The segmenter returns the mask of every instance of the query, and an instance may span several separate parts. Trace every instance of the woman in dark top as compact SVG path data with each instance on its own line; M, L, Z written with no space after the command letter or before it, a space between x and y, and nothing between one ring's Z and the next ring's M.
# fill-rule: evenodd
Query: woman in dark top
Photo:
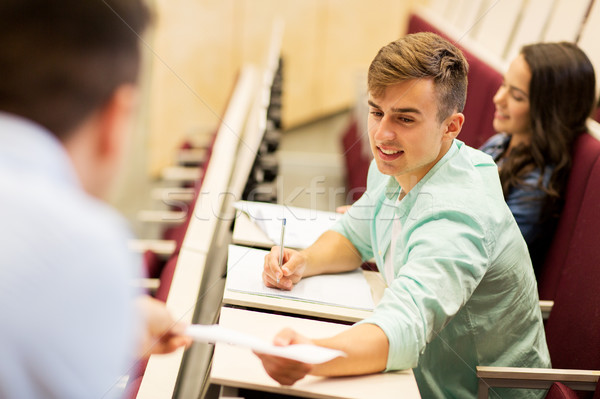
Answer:
M541 43L525 46L511 64L494 99L496 109L493 124L497 133L479 149L491 155L498 164L501 182L507 203L515 218L528 245L536 273L540 270L555 230L564 201L564 194L572 162L572 148L578 136L586 131L586 120L593 110L595 103L595 76L593 67L585 53L572 43Z

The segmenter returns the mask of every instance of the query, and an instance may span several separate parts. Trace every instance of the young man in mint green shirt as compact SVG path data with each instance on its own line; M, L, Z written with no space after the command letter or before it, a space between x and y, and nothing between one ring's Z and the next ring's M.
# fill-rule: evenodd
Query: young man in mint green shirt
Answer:
M308 373L327 376L350 375L413 368L421 394L426 398L477 397L476 365L550 367L534 275L526 244L503 197L496 166L490 157L456 140L464 121L463 110L466 94L468 64L459 49L432 33L418 33L393 42L381 49L369 68L369 138L374 160L369 171L367 190L332 230L325 233L309 248L300 252L285 249L283 268L278 265L279 248L274 248L266 258L263 279L266 286L291 289L301 278L317 274L342 272L355 269L366 259L374 258L388 286L373 315L337 336L312 341L289 330L283 331L276 338L277 344L312 343L345 351L349 356L313 366L259 354L267 372L281 384L291 384ZM502 397L541 397L543 391L496 391Z

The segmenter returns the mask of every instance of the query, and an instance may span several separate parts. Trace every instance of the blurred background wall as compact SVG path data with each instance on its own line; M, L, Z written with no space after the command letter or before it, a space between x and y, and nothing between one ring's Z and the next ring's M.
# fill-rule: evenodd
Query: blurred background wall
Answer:
M405 31L406 18L416 0L301 0L155 0L153 4L156 11L155 29L147 39L150 72L145 76L148 85L147 112L143 113L146 138L144 145L147 151L148 173L155 175L170 162L173 150L186 137L204 133L215 129L219 121L241 65L247 62L260 64L265 57L273 21L277 17L283 18L284 26L282 52L285 68L282 121L284 128L291 128L349 107L355 97L355 75L365 70L379 48L398 37Z

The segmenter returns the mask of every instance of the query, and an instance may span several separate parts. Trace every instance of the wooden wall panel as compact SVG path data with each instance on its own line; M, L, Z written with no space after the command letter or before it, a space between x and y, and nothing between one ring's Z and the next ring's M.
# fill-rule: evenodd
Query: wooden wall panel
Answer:
M468 35L472 35L474 30L479 27L479 21L482 16L481 14L486 10L483 8L487 6L487 2L480 0L463 0L459 3L457 3L457 12L453 24L461 35L456 40L461 40Z
M495 54L503 55L514 30L514 25L507 21L516 21L520 15L521 9L523 4L521 0L503 0L492 4L479 22L479 27L475 39L485 47Z
M555 1L553 0L529 0L524 6L523 13L516 28L515 34L508 50L504 58L510 61L518 54L523 45L529 44L541 41L547 21L552 11Z
M600 93L600 46L598 42L600 35L600 0L596 0L594 3L583 28L579 39L578 44L586 53L594 66L596 77L596 92Z
M265 59L273 19L280 15L285 23L282 51L285 63L284 72L283 123L289 127L304 123L350 106L354 99L354 77L357 71L365 69L379 47L393 40L405 31L406 17L414 4L424 2L419 0L379 0L367 2L358 0L154 0L157 20L149 39L152 55L152 66L149 79L150 92L148 130L148 155L151 174L156 176L162 168L172 162L174 151L185 136L216 128L240 66L248 62L262 65Z
M153 174L158 174L161 168L172 163L176 148L182 141L184 136L216 128L222 116L225 105L234 84L234 79L239 67L234 64L234 0L156 0L157 17L153 33L152 48L153 57L150 81L149 160Z
M556 0L553 12L547 26L545 34L544 41L554 42L555 41L575 41L580 31L582 23L592 0Z

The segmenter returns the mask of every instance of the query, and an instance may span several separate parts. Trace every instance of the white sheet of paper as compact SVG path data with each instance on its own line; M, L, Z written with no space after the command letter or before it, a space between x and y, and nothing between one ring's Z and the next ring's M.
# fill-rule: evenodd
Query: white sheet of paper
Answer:
M286 228L284 242L285 247L304 249L311 245L319 236L332 227L341 216L340 214L333 212L328 212L310 209L277 204L266 203L247 201L238 201L233 204L235 208L247 214L254 223L262 229L265 233L276 245L280 245L281 231L281 220L286 217Z
M344 352L328 348L312 345L303 344L284 346L276 346L253 336L217 325L204 325L197 324L188 326L186 333L192 338L197 341L212 343L224 343L248 348L257 352L286 358L310 364L320 364L341 356L347 356Z
M230 245L228 254L227 269L226 289L234 291L273 297L286 298L303 301L364 310L371 310L375 307L369 285L360 269L351 272L327 275L321 275L305 278L295 285L291 291L287 291L266 287L262 280L262 273L264 266L264 258L268 251L235 245Z

